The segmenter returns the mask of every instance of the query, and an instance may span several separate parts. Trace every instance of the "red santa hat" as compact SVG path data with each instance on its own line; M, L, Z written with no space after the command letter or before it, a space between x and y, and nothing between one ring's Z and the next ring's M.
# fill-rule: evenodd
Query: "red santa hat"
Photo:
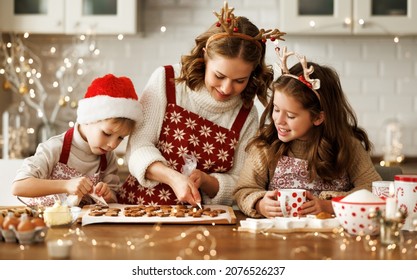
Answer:
M137 122L141 120L142 116L142 111L132 81L126 77L116 77L110 73L105 76L95 79L88 88L84 98L79 101L77 111L77 122L81 124L91 123L111 118L117 118L119 117L131 119Z

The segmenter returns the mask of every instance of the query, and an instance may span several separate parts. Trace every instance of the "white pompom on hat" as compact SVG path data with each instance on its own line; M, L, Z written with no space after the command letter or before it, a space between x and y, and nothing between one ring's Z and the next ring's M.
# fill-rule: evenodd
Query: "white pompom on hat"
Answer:
M84 98L79 101L77 111L77 122L81 124L91 123L111 118L127 118L139 122L142 118L142 110L135 90L132 81L126 77L117 77L112 74L107 74L105 76L95 79L88 88Z

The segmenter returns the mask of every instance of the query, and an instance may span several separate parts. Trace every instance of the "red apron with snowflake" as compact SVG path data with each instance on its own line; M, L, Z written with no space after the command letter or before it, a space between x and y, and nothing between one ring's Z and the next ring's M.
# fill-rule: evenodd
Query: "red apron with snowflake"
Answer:
M269 186L269 190L280 189L291 189L291 188L308 190L317 196L323 191L349 191L352 187L346 174L330 182L325 182L319 178L310 183L309 180L310 179L308 169L307 171L308 163L306 160L285 156L284 156L279 160L272 179Z
M176 100L174 78L174 72L172 66L165 66L167 103L166 111L157 147L165 158L171 168L180 172L184 164L183 155L193 155L197 160L197 168L209 174L214 172L219 173L226 172L232 168L235 148L238 142L240 132L251 109L242 107L230 130L220 126L204 118L177 105ZM172 188L165 184L159 184L154 187L145 187L140 185L134 176L129 175L125 182L121 187L118 194L118 202L123 204L154 205L171 205L179 203Z
M50 177L47 179L56 180L69 180L69 179L82 177L86 175L67 165L68 160L71 148L72 141L74 130L74 128L70 128L66 133L64 137L63 145L59 161L55 166L52 171ZM31 206L37 206L41 205L46 206L52 206L56 200L63 201L67 200L67 194L57 194L39 197L32 198L28 198L18 197L24 203ZM107 160L105 155L101 155L100 165L96 173L92 176L86 176L93 182L93 186L100 182L102 178L102 173L107 167ZM84 196L79 204L81 206L93 203L93 200L88 196Z

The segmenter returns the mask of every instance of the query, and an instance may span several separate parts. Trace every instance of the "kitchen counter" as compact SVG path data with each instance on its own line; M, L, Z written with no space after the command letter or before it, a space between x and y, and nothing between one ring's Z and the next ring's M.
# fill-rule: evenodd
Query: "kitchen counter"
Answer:
M71 228L59 227L49 229L45 242L23 246L16 243L10 243L0 242L0 259L19 260L49 260L46 243L48 240L63 239L70 239L74 242L70 259L79 260L166 260L185 259L266 260L297 260L301 259L310 260L322 260L326 259L341 260L389 260L404 259L413 260L417 259L417 232L404 231L404 242L395 248L380 245L378 237L360 238L348 235L339 229L332 232L274 233L255 233L238 231L239 221L246 218L240 211L235 211L237 219L237 224L216 225L174 224L95 224L84 226L75 223Z

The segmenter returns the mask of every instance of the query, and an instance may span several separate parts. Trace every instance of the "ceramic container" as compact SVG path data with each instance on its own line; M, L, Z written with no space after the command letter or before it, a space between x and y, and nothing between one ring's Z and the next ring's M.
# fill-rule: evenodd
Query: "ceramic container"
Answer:
M395 196L397 200L397 205L398 209L404 212L407 216L404 224L402 228L404 230L415 230L416 225L414 225L414 221L417 220L417 175L407 175L403 174L394 176L395 182L394 186Z

